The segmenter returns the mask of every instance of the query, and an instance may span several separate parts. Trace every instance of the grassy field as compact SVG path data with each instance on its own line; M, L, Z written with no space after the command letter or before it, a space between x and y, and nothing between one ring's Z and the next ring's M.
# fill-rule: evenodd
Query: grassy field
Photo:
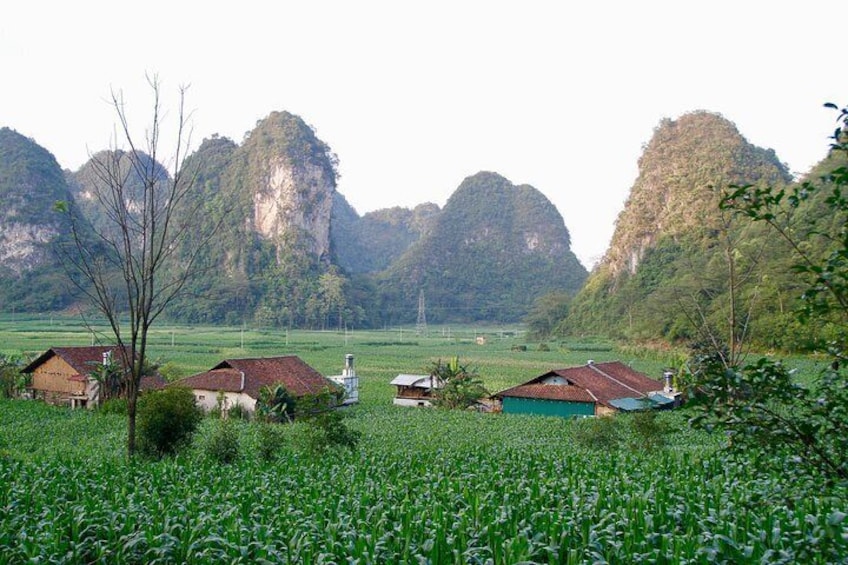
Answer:
M273 461L262 459L262 424L235 422L242 457L233 465L221 465L209 457L209 447L222 422L206 418L191 447L174 460L125 462L125 422L120 416L55 408L28 401L0 400L0 563L496 563L848 563L848 494L845 487L797 476L789 461L783 473L763 472L756 461L722 452L722 437L688 429L686 410L661 414L653 433L646 435L631 416L620 416L597 428L599 422L392 407L390 379L399 372L422 372L430 361L455 355L477 369L492 391L559 367L618 358L655 377L672 360L632 354L631 359L608 343L549 344L551 351L540 351L515 328L434 328L427 337L400 330L373 332L277 332L242 329L173 327L156 331L152 352L176 374L187 374L212 366L223 358L296 354L325 374L340 372L345 352L356 355L363 403L346 411L348 424L364 434L356 449L314 453L306 448L307 427L301 423L281 427L284 441ZM74 320L14 319L0 319L0 353L37 353L53 345L86 345L92 336ZM513 351L515 345L527 345L528 351Z
M346 353L353 353L361 385L361 398L364 404L389 402L395 391L388 383L399 373L423 373L433 361L458 356L462 363L476 370L492 392L512 386L551 369L583 364L590 359L598 361L621 360L659 380L670 358L623 355L609 342L546 343L550 351L539 351L541 344L528 342L519 327L430 327L426 335L418 335L411 327L376 331L293 331L230 327L162 326L149 333L150 356L164 367L164 373L171 379L189 375L211 368L223 359L285 355L297 355L325 375L341 374ZM108 330L105 325L93 325L94 331L83 325L80 319L39 316L26 318L7 314L0 316L0 354L36 356L50 347L87 345L109 343ZM515 346L526 346L527 351L514 351ZM484 338L485 344L478 344L478 338Z

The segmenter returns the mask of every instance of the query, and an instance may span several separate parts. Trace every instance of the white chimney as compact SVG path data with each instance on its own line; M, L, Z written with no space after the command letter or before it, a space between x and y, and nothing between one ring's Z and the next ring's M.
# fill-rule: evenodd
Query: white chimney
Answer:
M346 354L344 367L341 375L333 376L329 377L330 380L344 387L346 395L343 404L352 404L358 402L358 379L354 367L354 356L351 354Z
M664 387L663 391L666 393L673 393L674 391L672 384L673 373L670 371L666 371L663 373L664 383Z

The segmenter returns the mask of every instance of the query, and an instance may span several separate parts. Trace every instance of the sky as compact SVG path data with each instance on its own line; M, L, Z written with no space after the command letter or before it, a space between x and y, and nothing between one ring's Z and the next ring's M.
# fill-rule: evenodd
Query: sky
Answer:
M773 149L791 171L802 174L825 155L836 117L823 103L848 104L848 73L844 73L844 5L842 1L592 1L341 1L211 2L149 0L144 2L30 0L4 3L0 10L0 127L10 127L51 151L63 168L77 170L93 152L110 147L116 122L110 92L122 92L135 135L143 135L153 112L147 76L158 76L165 111L162 150L168 151L169 125L175 122L179 88L187 85L186 104L192 112L193 146L216 133L238 142L272 111L288 111L301 117L340 158L338 189L360 215L376 209L433 202L442 207L464 178L481 171L495 171L517 184L532 184L556 206L571 234L573 252L589 268L603 256L638 171L638 158L661 120L697 110L715 111L732 121L752 144Z

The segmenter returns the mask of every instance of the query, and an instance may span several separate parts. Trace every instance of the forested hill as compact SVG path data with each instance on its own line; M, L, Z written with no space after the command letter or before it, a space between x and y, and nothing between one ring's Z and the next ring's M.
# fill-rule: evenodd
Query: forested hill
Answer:
M569 233L559 212L543 194L529 185L514 185L504 177L492 172L481 172L464 180L420 240L381 276L380 287L386 311L392 321L415 321L419 294L424 296L428 320L440 321L461 320L516 320L525 314L534 298L554 290L574 293L581 287L587 273L571 250Z
M337 264L349 273L376 273L384 270L400 257L429 230L440 210L436 204L430 203L420 204L413 209L398 207L383 209L367 213L360 217L341 194L337 194L333 210L333 217L331 225L331 236Z
M782 299L785 305L792 287L788 279L785 250L775 241L770 241L746 221L718 209L722 191L732 184L781 186L791 181L791 176L772 150L750 145L733 124L718 114L700 111L661 121L639 160L639 173L617 222L609 250L573 303L570 314L559 330L568 333L597 333L630 338L691 338L693 323L710 323L720 327L727 316L729 285L750 299L757 294L756 319L762 326ZM735 279L730 283L728 257L733 263Z
M0 311L57 309L67 306L71 299L68 289L68 282L56 261L55 248L69 232L68 216L53 210L57 201L72 201L62 170L52 154L32 140L8 128L0 128L0 225Z

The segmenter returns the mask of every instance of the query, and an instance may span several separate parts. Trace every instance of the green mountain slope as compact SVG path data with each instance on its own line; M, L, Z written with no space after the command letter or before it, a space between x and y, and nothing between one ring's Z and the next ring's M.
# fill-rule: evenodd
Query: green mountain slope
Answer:
M44 310L65 307L71 300L68 285L55 254L55 247L69 232L68 217L53 210L57 201L71 202L71 197L62 171L52 154L32 140L8 128L0 128L0 225L0 310Z
M420 291L424 292L428 321L471 320L510 321L520 319L537 296L552 290L577 291L586 277L586 271L570 250L570 237L559 212L539 191L528 185L516 186L497 173L481 172L464 180L420 240L381 276L380 285L385 314L393 321L415 321Z
M718 204L723 190L730 184L786 185L792 178L773 152L749 144L730 121L712 112L694 112L673 120L662 120L639 160L639 174L618 220L610 248L573 303L569 316L559 329L565 333L596 333L629 338L698 338L695 328L703 323L719 329L732 318L752 332L757 323L773 315L779 301L786 305L792 290L792 282L787 276L786 249L758 227L719 209ZM767 341L769 337L760 331L760 339Z

